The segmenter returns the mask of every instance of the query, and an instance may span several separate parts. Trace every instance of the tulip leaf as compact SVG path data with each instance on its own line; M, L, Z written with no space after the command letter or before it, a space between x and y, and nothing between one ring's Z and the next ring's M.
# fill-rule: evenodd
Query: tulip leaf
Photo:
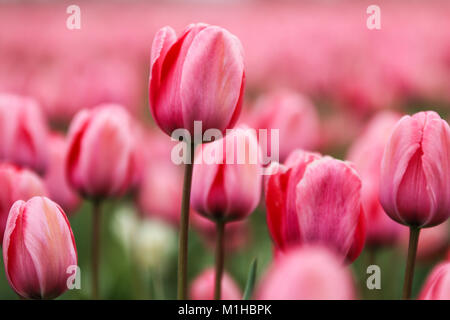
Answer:
M249 300L251 297L253 293L255 284L257 269L257 259L255 258L251 264L249 274L247 280L243 297L243 300Z

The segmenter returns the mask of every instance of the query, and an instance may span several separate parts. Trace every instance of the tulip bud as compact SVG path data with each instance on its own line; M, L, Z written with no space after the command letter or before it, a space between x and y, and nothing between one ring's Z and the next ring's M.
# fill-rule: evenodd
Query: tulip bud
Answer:
M170 136L175 129L186 128L193 137L194 121L202 121L203 131L213 128L223 131L233 126L239 115L242 103L244 84L244 68L242 47L238 38L223 28L201 24L193 24L188 26L181 36L177 38L173 28L165 27L158 31L154 39L152 47L149 86L149 100L153 117L160 128Z
M243 127L234 130L223 138L208 144L202 145L195 158L192 182L191 205L193 209L211 220L231 221L244 219L256 208L260 199L262 174L260 162L261 157L260 151L254 130Z
M34 100L18 96L6 94L0 94L0 160L3 161L13 163L19 166L29 168L39 173L43 173L47 165L47 149L45 148L47 141L47 126L44 117L38 104Z
M67 272L69 266L77 266L77 255L75 243L71 228L66 216L60 207L52 201L44 197L34 197L26 202L19 200L12 207L8 218L3 241L3 255L6 273L9 283L16 293L22 297L29 299L50 299L58 297L68 289L67 279L71 274Z
M214 300L215 272L213 268L209 268L197 277L193 282L190 289L190 300ZM225 272L222 277L221 294L221 300L239 300L242 298L242 294L239 288L230 276L230 275Z
M44 183L38 175L33 172L26 169L21 169L9 164L0 164L0 240L3 241L3 237L9 212L10 212L11 206L18 200L22 200L26 201L35 196L45 196L47 193Z
M364 245L365 237L365 217L362 209L360 192L361 188L361 181L355 170L347 163L328 157L321 158L316 154L297 150L288 157L285 165L273 164L269 167L269 171L277 170L268 175L265 182L265 192L268 228L278 251L284 252L294 246L313 243L319 243L330 248L351 262L358 257Z
M253 119L252 124L256 129L268 129L268 135L270 135L270 130L275 129L279 129L279 153L280 161L284 161L291 152L296 149L314 150L318 146L320 134L319 119L317 112L313 104L305 97L299 94L285 91L281 91L262 97L257 102L253 114ZM273 155L271 145L271 139L267 139L267 148L270 153L263 149L263 154L268 154Z
M380 201L387 214L394 220L405 225L422 228L436 226L449 218L450 213L450 128L446 121L442 120L438 114L432 111L418 113L412 116L404 116L397 124L384 151L381 168L380 183Z
M450 262L448 261L440 264L433 269L431 273L428 277L425 283L419 296L419 300L450 300Z
M102 105L94 109L81 111L74 119L69 130L69 144L66 162L66 174L70 185L84 197L96 199L123 195L131 186L134 181L135 153L134 133L131 119L125 109L118 105Z
M390 112L381 112L371 120L362 135L358 138L350 149L348 159L354 163L362 180L362 187L361 194L362 202L367 221L367 233L366 244L373 247L393 245L398 239L402 229L400 225L392 220L384 211L379 201L379 175L382 158L385 146L394 127L400 117L398 114Z
M352 277L350 271L342 265L340 259L331 252L324 248L320 247L311 247L308 246L294 249L283 255L274 261L264 277L257 291L257 298L261 300L345 300L354 299L355 292Z
M67 180L67 177L65 173L65 165L67 150L67 145L65 137L60 134L54 133L50 135L49 142L49 149L50 153L48 169L44 177L44 179L50 198L59 204L69 215L75 211L80 204L81 200L76 192L72 188Z

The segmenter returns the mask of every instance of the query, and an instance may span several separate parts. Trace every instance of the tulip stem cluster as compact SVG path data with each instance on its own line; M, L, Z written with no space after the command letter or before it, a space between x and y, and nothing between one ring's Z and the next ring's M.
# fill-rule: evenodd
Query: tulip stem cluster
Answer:
M101 214L101 203L98 201L94 201L93 206L93 213L92 220L93 218L92 231L92 298L96 301L99 297L99 266L100 252Z
M403 299L410 299L411 297L412 286L414 274L414 270L417 250L420 231L420 228L410 227L409 242L407 261L405 275L403 291Z
M222 221L216 221L216 228L217 229L216 236L216 250L215 255L216 253L215 262L215 283L214 300L221 300L221 286L222 278L224 267L224 237L225 223Z
M181 212L180 230L179 239L178 269L178 300L185 300L187 295L187 278L188 256L188 238L189 220L190 202L192 178L195 146L194 144L190 144L187 149L189 154L188 156L190 160L185 163L185 172L183 186L183 190Z

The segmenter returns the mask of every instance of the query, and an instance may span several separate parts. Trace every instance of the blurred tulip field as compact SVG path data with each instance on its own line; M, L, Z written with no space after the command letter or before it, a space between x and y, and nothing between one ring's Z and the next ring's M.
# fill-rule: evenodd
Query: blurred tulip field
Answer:
M315 0L299 1L243 0L79 1L9 1L0 2L0 233L2 240L0 299L175 299L179 298L240 300L250 282L252 299L450 299L450 2L444 0L416 1ZM278 140L265 142L253 133L242 134L245 149L265 156L279 154L268 163L182 165L173 161L178 142L170 139L171 132L181 127L193 136L194 120L202 121L202 130L217 129L219 133L234 128L277 130ZM234 132L207 144L204 136L191 159L225 149L225 143L242 135ZM78 266L76 280L69 286L70 266ZM183 262L183 250L178 240L187 246L187 264ZM405 274L414 276L409 290ZM228 160L228 148L220 160Z

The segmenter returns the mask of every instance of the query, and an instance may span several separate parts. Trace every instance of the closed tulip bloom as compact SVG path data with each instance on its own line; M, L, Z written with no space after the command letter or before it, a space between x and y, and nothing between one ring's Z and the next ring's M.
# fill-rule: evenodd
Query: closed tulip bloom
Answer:
M132 125L132 120L124 108L118 105L108 105L100 106L91 110L84 110L77 114L70 126L69 133L69 143L66 161L66 175L71 186L85 197L96 199L123 195L131 186L135 179L134 173L136 157L134 140L135 136Z
M191 205L194 210L211 220L227 222L244 219L256 208L260 200L262 176L260 161L260 151L254 130L244 127L239 127L226 135L224 138L211 143L202 145L195 157L192 182Z
M279 155L280 161L284 161L291 152L296 149L315 150L318 146L320 135L320 128L319 117L314 105L305 97L297 93L286 91L280 91L262 97L257 101L253 114L253 124L256 129L267 129L270 137L270 130L275 129L279 129ZM267 144L268 153L262 153L272 155L273 150L271 148L271 139L268 139Z
M16 293L26 299L50 299L58 297L68 289L67 279L70 275L68 267L77 265L77 255L75 242L70 225L65 214L57 204L44 197L34 197L26 202L19 200L12 207L9 215L3 241L3 255L6 273L9 283Z
M284 165L273 163L269 169L273 174L268 175L265 182L265 192L268 228L275 245L277 252L284 252L294 246L315 243L319 243L330 248L351 262L358 257L364 245L365 237L365 219L361 203L361 181L355 170L347 163L328 157L321 158L318 154L297 150L289 156Z
M193 282L191 286L189 295L191 300L214 300L214 290L215 274L213 268L209 268L197 277ZM242 295L241 291L237 285L230 276L230 275L224 272L222 279L221 294L222 300L238 300L242 299Z
M69 215L74 212L81 203L81 199L71 186L70 186L65 173L65 163L67 151L67 142L65 137L60 134L54 133L50 135L49 144L50 157L49 160L49 166L44 178L45 183L51 199L58 203Z
M2 242L9 212L13 204L18 200L22 200L26 201L35 196L45 196L47 193L45 184L37 174L27 169L22 169L10 164L0 164L0 239Z
M450 214L450 129L448 123L440 118L438 114L432 111L418 113L412 116L406 116L401 119L396 126L385 149L381 167L380 186L380 200L383 207L390 217L401 224L419 228L435 226L447 220Z
M419 300L450 300L450 261L448 261L440 264L433 269L431 273L428 277L419 295Z
M347 300L355 299L355 291L351 271L342 264L340 258L330 251L322 247L308 246L294 249L276 259L269 268L261 283L257 291L257 299L262 300Z
M6 94L0 94L0 161L9 162L19 166L29 168L39 173L44 173L47 165L47 151L46 147L47 141L47 125L39 105L32 99L14 95Z
M382 158L385 146L395 125L400 118L398 114L391 112L381 112L372 119L363 133L355 142L352 146L349 152L348 159L354 164L357 169L362 181L361 197L367 221L367 228L366 245L373 247L393 245L398 239L401 233L402 226L391 219L384 211L379 201L379 175Z
M193 136L194 121L202 121L203 130L214 128L222 131L233 126L239 115L242 103L244 84L244 68L242 47L238 38L223 28L202 24L190 24L178 38L171 27L164 27L156 33L152 46L149 88L149 99L152 115L159 127L170 136L176 128L186 128Z

